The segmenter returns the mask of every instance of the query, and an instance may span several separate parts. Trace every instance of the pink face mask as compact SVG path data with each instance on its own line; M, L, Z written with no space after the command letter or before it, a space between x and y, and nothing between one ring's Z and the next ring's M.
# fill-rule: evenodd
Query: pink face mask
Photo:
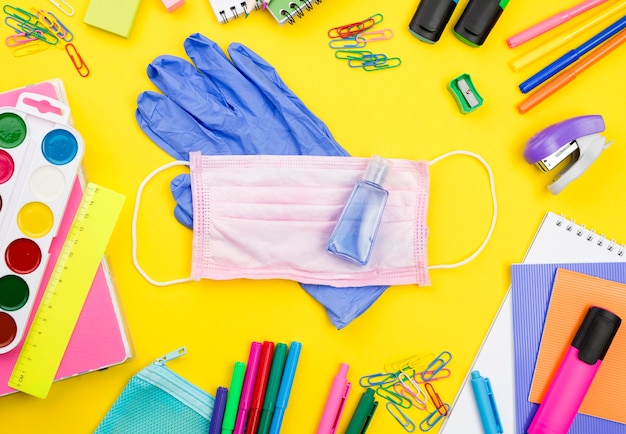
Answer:
M353 263L329 253L326 248L329 237L355 184L363 178L369 159L352 157L262 155L206 156L190 152L190 162L174 162L150 174L140 188L133 221L134 236L140 194L147 181L158 172L174 165L190 165L194 219L191 277L167 282L154 282L139 266L136 256L136 237L133 236L133 255L136 267L154 285L163 285L204 278L215 280L238 279L288 279L302 283L347 287L378 285L430 284L429 268L452 268L473 259L485 246L493 230L496 218L496 205L491 171L483 159L469 152L455 151L479 159L489 171L494 203L494 214L491 228L484 242L472 256L456 264L429 267L427 259L428 228L426 223L429 193L429 165L436 162L391 159L393 167L385 180L384 187L389 194L372 253L366 266Z

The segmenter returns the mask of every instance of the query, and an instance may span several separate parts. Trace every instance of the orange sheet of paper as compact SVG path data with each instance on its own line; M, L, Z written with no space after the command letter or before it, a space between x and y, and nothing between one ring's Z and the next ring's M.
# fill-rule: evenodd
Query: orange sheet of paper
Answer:
M624 321L617 333L580 408L581 413L626 424L626 374L626 300L626 284L610 281L563 269L558 269L553 286L548 313L545 324L529 399L533 403L540 403L549 386L550 382L586 313L591 306L597 306L608 310L619 316Z

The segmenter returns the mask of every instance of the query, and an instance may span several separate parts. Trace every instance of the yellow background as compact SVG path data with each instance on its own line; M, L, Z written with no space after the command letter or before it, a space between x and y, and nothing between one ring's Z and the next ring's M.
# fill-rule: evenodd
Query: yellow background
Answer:
M279 26L268 13L257 12L224 25L218 24L207 0L191 0L170 14L159 0L143 0L128 40L82 23L88 0L70 0L77 13L68 19L46 0L12 2L13 6L51 9L75 33L75 44L90 69L90 76L81 79L64 52L54 49L16 59L7 47L0 48L0 91L59 77L65 83L75 124L87 143L84 164L89 180L125 194L128 199L107 250L134 345L134 359L117 367L55 383L45 401L21 393L0 398L2 432L92 432L133 374L158 357L183 345L189 354L168 366L212 395L219 385L228 385L234 361L246 360L251 340L302 341L303 349L282 432L289 434L314 433L332 380L341 362L350 363L349 379L354 383L339 430L344 430L361 393L358 377L380 371L385 364L415 353L451 351L453 376L435 385L444 402L453 400L508 287L510 264L521 261L546 210L564 215L619 240L626 241L625 202L626 123L624 119L626 46L618 49L524 116L515 107L523 98L516 86L546 63L545 59L516 73L507 64L546 38L510 50L504 41L513 34L577 1L512 0L482 48L472 48L457 40L451 30L467 2L461 1L439 43L427 45L408 33L407 27L419 2L379 1L325 1L293 25ZM301 100L328 125L338 142L356 157L380 154L389 157L429 160L453 149L466 149L482 155L494 170L499 207L497 227L485 251L469 264L455 270L433 270L431 287L406 286L389 288L371 308L340 332L330 324L325 310L293 281L203 281L162 288L150 285L138 274L131 260L130 224L137 186L149 172L172 159L143 134L134 118L137 95L154 87L145 75L147 65L160 54L184 56L183 39L197 31L226 47L231 41L244 43L270 62ZM469 157L453 157L433 166L429 222L429 259L432 264L458 261L474 251L487 233L492 211L485 169ZM525 143L535 132L569 117L600 113L606 121L606 136L615 142L586 173L557 196L550 195L546 187L550 178L522 160ZM142 264L157 280L188 276L192 233L175 222L168 182L179 170L172 169L152 182L143 199L139 232L139 253ZM381 52L402 58L401 67L372 73L348 68L328 47L327 29L366 18L376 12L385 15L381 26L394 30L394 38L377 44ZM464 73L470 74L485 103L479 110L463 116L446 88L448 81ZM389 434L405 432L381 406L368 432ZM559 50L558 55L593 35L596 29ZM12 32L8 27L2 27L2 39ZM565 27L584 21L580 16Z

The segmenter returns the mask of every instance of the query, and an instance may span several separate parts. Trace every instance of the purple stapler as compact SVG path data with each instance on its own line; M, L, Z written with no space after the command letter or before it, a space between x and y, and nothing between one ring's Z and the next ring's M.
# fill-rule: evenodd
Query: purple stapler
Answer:
M557 167L563 167L556 175L548 186L549 191L553 194L558 194L570 183L582 175L585 171L612 142L606 143L606 138L598 134L606 129L603 119L600 115L587 115L569 119L550 126L535 134L527 143L523 154L526 161L538 167L544 172L549 172Z

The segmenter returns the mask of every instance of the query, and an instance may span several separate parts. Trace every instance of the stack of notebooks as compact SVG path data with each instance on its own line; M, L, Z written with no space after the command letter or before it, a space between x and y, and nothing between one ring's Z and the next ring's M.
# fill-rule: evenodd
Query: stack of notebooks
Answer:
M471 369L477 369L490 379L505 433L525 433L558 366L564 351L568 347L582 317L590 305L600 305L626 320L626 253L624 248L608 238L561 216L547 212L522 263L512 265L512 284ZM626 434L626 376L626 330L622 327L618 332L592 384L570 429L568 434ZM465 432L482 432L482 425L470 382L466 379L440 432L450 434Z
M54 380L58 380L106 368L122 363L131 357L132 350L123 315L114 284L105 258L103 258L99 267ZM82 171L75 180L69 201L55 240L50 248L50 257L30 320L31 320L41 299L55 263L61 251L62 244L70 229L73 219L82 199L85 180ZM41 94L68 103L63 83L59 80L51 80L0 94L0 106L15 106L19 95L25 91ZM0 396L16 392L8 386L8 382L22 347L23 343L9 352L0 356Z
M226 23L240 17L245 17L253 11L260 10L267 10L281 26L283 23L295 24L297 20L313 9L314 5L319 5L322 0L217 0L208 0L211 6L219 23Z

